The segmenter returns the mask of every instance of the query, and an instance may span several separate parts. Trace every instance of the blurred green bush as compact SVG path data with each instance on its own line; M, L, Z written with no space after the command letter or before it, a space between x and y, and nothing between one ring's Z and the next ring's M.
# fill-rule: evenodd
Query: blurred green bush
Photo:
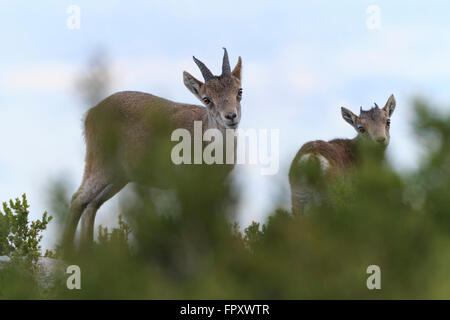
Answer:
M176 201L165 204L163 212L155 205L158 201L146 187L134 186L134 197L123 200L121 210L126 222L120 218L119 227L111 232L100 226L97 244L90 250L81 252L66 263L79 265L82 271L82 290L68 290L63 283L57 283L50 289L52 297L67 299L258 299L407 299L450 298L450 281L447 274L450 266L450 114L436 114L418 100L414 125L418 139L428 152L413 172L398 173L374 151L363 148L361 154L362 166L342 179L323 181L322 175L312 175L328 200L313 207L308 215L294 215L284 210L278 210L272 214L264 225L253 223L242 232L237 224L231 224L239 194L228 183L224 182L214 166L191 166L189 173L180 178ZM378 265L381 270L381 290L368 290L366 269L370 265ZM42 298L41 293L27 289L26 284L22 283L9 297L17 297L22 292L26 298ZM5 284L0 281L0 290Z

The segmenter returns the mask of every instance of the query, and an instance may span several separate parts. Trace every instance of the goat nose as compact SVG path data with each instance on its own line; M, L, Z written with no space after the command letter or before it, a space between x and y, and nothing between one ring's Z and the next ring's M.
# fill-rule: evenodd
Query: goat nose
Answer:
M225 118L231 120L235 119L237 116L237 115L234 111L233 113L229 113L225 115Z
M379 143L383 143L387 140L386 139L385 137L380 137L379 139L378 137L376 141Z

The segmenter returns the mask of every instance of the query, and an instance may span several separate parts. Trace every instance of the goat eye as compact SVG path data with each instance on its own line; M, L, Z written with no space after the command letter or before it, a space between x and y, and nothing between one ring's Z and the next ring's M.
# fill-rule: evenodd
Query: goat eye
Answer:
M243 90L241 87L238 91L238 97L241 97L242 95Z
M209 105L211 101L208 97L204 97L203 100L204 103L208 105L208 103Z
M364 133L365 131L365 130L362 126L358 126L358 130L360 133Z
M391 121L392 120L388 119L386 124L388 125L386 126L390 126L391 122Z

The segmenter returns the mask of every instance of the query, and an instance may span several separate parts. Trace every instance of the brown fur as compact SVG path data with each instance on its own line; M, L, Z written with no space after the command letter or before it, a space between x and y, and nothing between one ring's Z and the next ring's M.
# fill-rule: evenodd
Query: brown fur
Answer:
M305 143L298 152L296 156L293 161L293 163L299 160L303 155L307 154L322 155L329 161L330 167L334 170L342 171L355 165L356 161L355 154L354 155L355 142L354 140L346 139L335 139L328 142L320 140L313 141Z
M328 167L324 168L330 175L341 175L351 168L357 167L358 163L356 155L356 151L359 141L363 139L369 139L374 142L387 146L390 138L389 133L390 126L388 120L395 109L396 103L393 95L391 95L388 100L384 108L381 109L377 106L367 111L361 110L359 116L342 107L342 115L345 121L352 125L358 133L357 137L353 139L335 139L328 142L318 140L305 143L297 153L291 164L289 175L289 179L291 190L291 199L293 212L303 212L312 202L316 201L318 191L305 184L298 170L299 163L304 155L310 155L309 159L326 160Z
M186 72L183 73L184 82L187 88L202 101L207 96L210 102L204 106L178 103L143 92L128 91L112 94L87 112L84 129L86 145L85 169L81 185L72 198L71 213L64 234L63 245L68 252L72 252L74 235L80 218L82 216L82 243L90 244L93 239L93 230L96 212L103 203L115 195L129 182L148 182L155 187L172 187L165 184L164 178L142 181L140 172L135 172L135 168L142 168L143 161L148 161L142 156L150 154L159 134L169 141L171 135L160 132L160 121L167 120L169 131L178 128L187 129L194 137L194 121L202 121L202 132L210 128L215 128L223 131L230 128L237 128L240 118L241 57L232 73L231 70L221 76L209 79L203 83ZM149 172L155 171L154 176L159 175L155 163L148 163ZM228 62L228 56L225 49L224 62ZM236 113L234 117L225 117L230 114ZM170 151L166 161L170 163Z

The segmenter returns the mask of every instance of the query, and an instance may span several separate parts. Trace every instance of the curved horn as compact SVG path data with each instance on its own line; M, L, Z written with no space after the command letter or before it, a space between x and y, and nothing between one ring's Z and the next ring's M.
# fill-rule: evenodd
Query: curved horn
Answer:
M375 107L379 109L379 106L375 103L374 102Z
M223 48L224 50L223 62L222 67L222 75L231 75L231 68L229 62L228 54L226 48Z
M214 76L210 70L206 67L206 65L199 60L194 57L196 56L193 56L193 59L195 63L196 63L200 70L203 76L205 81L207 81L213 78Z

